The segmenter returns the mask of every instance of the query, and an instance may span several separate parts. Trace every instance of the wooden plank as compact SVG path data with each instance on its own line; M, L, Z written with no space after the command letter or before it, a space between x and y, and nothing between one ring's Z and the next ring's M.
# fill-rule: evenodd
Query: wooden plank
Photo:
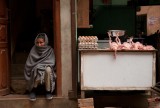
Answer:
M4 24L0 24L0 42L7 42L7 25L6 24L2 25Z
M60 0L53 0L53 16L54 20L53 18L54 24L54 43L55 55L57 60L55 60L59 62L56 63L56 66L57 79L56 83L57 87L56 92L57 96L62 96L62 71L61 67L62 69L61 56L61 49L60 51L61 47L61 40L60 42L61 38L61 34L60 29L61 31L60 27L61 23L60 25Z
M5 95L9 93L9 69L8 65L9 67L8 63L9 65L8 55L8 51L7 47L5 48L0 48L0 68L1 66L0 71L0 95ZM0 45L1 47L1 43Z
M78 81L78 76L77 78L78 74L78 69L77 71L78 67L77 64L78 62L77 55L78 57L77 52L77 45L76 47L77 42L76 35L77 35L76 33L77 29L76 25L77 21L75 18L75 13L76 9L75 4L76 1L75 0L71 0L71 12L72 10L71 14L72 12L71 17L71 45L72 49L71 47L72 51L72 55L71 53L72 57L72 83L73 89L72 87L73 93L72 93L76 99L77 97L77 91L78 93L77 88L77 82L75 81Z
M6 18L7 14L6 1L4 0L0 0L0 18L3 17L1 18Z
M78 28L90 28L89 21L89 0L78 0L77 3L77 22Z
M93 102L93 98L86 98L84 99L78 99L78 101L79 103L84 102Z
M5 95L9 94L10 90L10 86L9 73L10 73L9 70L10 70L9 67L9 54L8 45L7 41L8 43L7 32L7 23L8 25L7 18L8 15L7 12L6 0L0 0L0 95L3 96L1 95Z
M86 107L80 107L83 108L94 108L94 106L88 106Z
M94 102L93 98L86 98L84 99L78 99L78 107L81 108L94 108Z

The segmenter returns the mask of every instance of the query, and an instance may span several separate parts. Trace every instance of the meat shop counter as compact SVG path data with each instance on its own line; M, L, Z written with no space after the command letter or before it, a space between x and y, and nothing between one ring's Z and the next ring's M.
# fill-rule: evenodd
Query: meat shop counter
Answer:
M156 50L121 50L116 52L109 50L101 49L97 50L83 49L79 51L80 58L79 67L81 91L92 90L150 90L152 86L154 86L156 82Z

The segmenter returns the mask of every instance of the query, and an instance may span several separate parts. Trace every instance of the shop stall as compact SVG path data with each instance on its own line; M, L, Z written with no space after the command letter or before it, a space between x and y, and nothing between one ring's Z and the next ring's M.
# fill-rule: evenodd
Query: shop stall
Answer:
M83 48L79 49L79 58L80 56L79 62L80 82L82 94L80 95L84 96L85 92L85 91L92 90L116 90L121 91L121 90L125 91L140 90L147 91L151 89L151 87L155 86L156 80L156 51L155 49L145 50L119 50L115 51L110 49L104 49L94 48L90 47L92 48Z

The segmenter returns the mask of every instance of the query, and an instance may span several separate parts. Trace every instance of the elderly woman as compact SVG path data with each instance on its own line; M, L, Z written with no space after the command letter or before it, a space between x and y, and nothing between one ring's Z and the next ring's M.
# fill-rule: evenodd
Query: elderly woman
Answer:
M37 86L43 84L45 85L46 93L46 99L51 99L53 98L52 93L54 91L55 87L55 82L56 76L54 72L55 61L55 57L53 49L52 50L51 46L48 46L48 38L46 34L44 33L39 33L35 39L35 44L32 48L30 52L26 61L26 63L24 69L24 74L26 81L27 79L28 84L28 88L30 92L30 99L31 101L35 101L36 99L36 90Z

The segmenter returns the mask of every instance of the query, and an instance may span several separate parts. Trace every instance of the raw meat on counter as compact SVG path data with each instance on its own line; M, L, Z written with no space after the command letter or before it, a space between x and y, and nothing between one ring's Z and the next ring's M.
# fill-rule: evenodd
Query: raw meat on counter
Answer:
M142 43L138 42L133 42L133 38L131 37L129 40L129 41L121 43L121 40L119 38L119 34L117 33L115 40L115 42L113 42L111 38L111 34L112 33L108 32L109 40L109 48L110 46L109 50L114 50L115 51L114 56L116 59L116 54L117 50L155 50L155 48L151 45L143 45Z
M155 50L155 48L151 45L143 45L142 43L138 42L133 42L133 38L130 38L129 41L122 43L121 42L121 41L118 36L118 33L115 40L115 42L112 42L110 33L108 33L109 39L109 43L111 51L112 50Z

